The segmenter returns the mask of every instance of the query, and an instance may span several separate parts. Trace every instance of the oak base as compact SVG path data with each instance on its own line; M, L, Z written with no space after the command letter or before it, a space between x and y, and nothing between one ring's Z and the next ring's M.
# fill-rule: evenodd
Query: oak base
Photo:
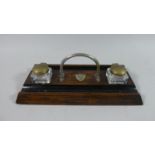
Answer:
M25 82L21 91L18 95L16 103L20 104L24 104L31 105L29 104L46 105L143 105L141 97L136 88L129 74L129 79L127 84L123 85L109 85L105 74L108 67L111 67L108 65L101 65L101 81L97 82L94 76L93 76L95 72L96 66L92 65L64 65L65 75L65 80L62 82L59 81L59 65L49 65L53 70L53 76L50 84L43 85L37 84L32 83L30 76L31 72ZM75 73L82 73L88 74L86 80L82 82L78 82L75 78Z

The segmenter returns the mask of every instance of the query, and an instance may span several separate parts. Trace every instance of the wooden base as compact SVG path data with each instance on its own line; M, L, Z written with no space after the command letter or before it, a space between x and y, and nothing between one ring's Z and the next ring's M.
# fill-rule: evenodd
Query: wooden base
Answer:
M142 105L142 101L140 97L137 93L90 93L82 92L84 93L58 92L20 92L17 101L17 103L28 104L45 104L50 105L48 104L55 105Z
M29 75L24 84L23 88L19 94L18 93L17 102L19 104L24 104L53 105L143 105L142 100L131 78L131 77L126 85L109 85L106 78L105 73L107 68L111 66L107 65L102 65L101 68L101 81L99 82L96 81L94 76L93 76L95 72L95 66L91 65L66 65L64 66L65 74L65 80L62 82L59 81L59 65L49 65L49 67L52 67L53 71L53 75L52 80L50 84L41 85L39 84L33 84L31 81L30 75ZM81 82L77 81L74 76L76 72L81 73L86 73L87 77L85 81Z

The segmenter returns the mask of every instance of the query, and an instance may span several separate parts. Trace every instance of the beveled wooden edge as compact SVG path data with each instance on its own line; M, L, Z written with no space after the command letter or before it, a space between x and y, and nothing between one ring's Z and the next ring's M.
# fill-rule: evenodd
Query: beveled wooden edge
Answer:
M81 93L63 92L20 92L18 95L16 103L20 104L24 104L31 105L29 104L44 105L142 105L143 103L141 98L139 94L137 93L89 93L85 92Z

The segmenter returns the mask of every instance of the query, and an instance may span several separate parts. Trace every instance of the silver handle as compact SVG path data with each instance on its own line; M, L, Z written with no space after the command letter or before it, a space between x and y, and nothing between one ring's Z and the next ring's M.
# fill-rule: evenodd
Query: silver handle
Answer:
M84 53L76 53L74 54L73 54L64 58L61 62L60 67L60 81L62 82L64 79L64 74L63 67L65 62L70 59L74 57L80 56L81 58L81 56L84 57L90 58L92 60L96 63L97 68L95 76L97 81L99 82L100 80L100 65L98 60L94 57Z

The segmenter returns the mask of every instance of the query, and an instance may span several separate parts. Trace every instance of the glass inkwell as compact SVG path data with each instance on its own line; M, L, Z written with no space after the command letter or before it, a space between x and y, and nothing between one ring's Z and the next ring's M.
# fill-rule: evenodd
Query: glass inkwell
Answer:
M31 75L30 74L32 82L38 84L47 84L51 82L52 74L52 68L48 67L49 66L45 63L43 63L39 64L34 65L34 67L33 67Z
M108 81L109 84L127 84L129 77L127 73L127 71L124 65L114 64L112 64L110 68L107 69L106 74Z

